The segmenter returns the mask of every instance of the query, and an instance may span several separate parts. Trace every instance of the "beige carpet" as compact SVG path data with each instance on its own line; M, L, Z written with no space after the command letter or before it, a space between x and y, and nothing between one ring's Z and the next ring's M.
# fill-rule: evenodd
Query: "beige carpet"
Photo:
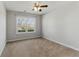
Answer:
M46 39L41 38L37 38L35 39L31 39L20 41L12 42L7 44L2 54L2 57L71 57L71 56L73 57L76 56L74 57L79 56L79 52L72 49L68 48L56 43L50 41Z

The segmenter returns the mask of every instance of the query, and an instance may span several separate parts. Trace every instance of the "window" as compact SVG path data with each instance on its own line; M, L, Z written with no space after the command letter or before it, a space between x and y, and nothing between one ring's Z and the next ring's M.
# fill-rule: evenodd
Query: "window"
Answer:
M17 16L16 19L16 32L19 33L31 32L35 32L35 21L36 21L35 17L29 17Z

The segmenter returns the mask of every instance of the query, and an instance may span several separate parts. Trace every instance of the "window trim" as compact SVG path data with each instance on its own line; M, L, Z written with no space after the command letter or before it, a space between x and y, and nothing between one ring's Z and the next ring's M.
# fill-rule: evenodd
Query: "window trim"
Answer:
M35 16L24 16L18 15L20 16L16 16L16 26L17 28L17 17L21 17L32 18L32 17L35 18L35 27L34 25L35 28L33 32L18 32L16 28L16 35L17 34L24 34L29 33L27 34L31 33L35 33L36 31L36 21L37 23L36 18Z

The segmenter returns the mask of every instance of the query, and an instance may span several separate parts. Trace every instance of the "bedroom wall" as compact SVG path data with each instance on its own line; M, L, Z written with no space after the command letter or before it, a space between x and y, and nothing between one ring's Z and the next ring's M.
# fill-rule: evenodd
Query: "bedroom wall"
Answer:
M5 46L6 42L6 10L2 2L0 2L0 56Z
M43 16L43 21L42 22L43 26L42 27L43 33L43 37L48 39L49 40L54 41L58 43L59 43L68 47L70 47L74 49L79 51L79 2L69 2L71 3L66 2L66 3L61 2L59 3L58 4L59 7L58 7L53 11Z
M41 16L39 15L35 15L27 13L14 11L7 11L7 40L9 41L13 41L18 40L27 39L39 37L41 36L41 24L40 26L41 22ZM24 33L16 34L16 16L21 16L19 15L23 16L27 16L25 17L30 16L35 16L36 18L36 32L32 33Z

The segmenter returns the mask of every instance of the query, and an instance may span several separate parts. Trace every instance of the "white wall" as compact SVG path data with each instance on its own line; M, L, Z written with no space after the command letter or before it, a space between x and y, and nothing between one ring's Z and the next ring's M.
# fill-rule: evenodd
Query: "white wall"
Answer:
M66 3L60 2L62 3L58 3L59 8L58 6L55 10L56 11L52 11L52 12L47 14L43 16L43 20L42 25L43 23L42 29L43 27L42 31L43 29L43 37L48 39L52 41L54 41L67 46L73 48L77 50L79 50L79 2L69 2L71 3L67 2Z
M21 40L24 39L34 38L42 36L41 35L41 24L40 26L41 22L41 16L37 15L35 15L27 13L20 12L14 11L7 11L7 40L10 41L20 40L21 38ZM26 16L35 16L36 18L36 32L32 33L26 33L16 34L16 16L20 16L19 15L28 17Z
M5 46L6 40L6 11L4 6L2 2L0 2L0 56Z

